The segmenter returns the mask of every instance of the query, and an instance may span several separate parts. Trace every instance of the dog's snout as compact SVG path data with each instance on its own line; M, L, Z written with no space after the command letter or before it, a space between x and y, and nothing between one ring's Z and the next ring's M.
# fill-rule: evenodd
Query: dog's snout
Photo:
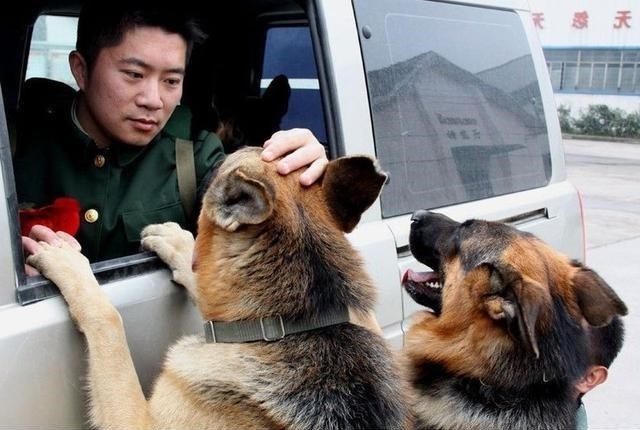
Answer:
M414 222L418 222L429 214L429 211L422 209L416 211L412 214L411 221Z

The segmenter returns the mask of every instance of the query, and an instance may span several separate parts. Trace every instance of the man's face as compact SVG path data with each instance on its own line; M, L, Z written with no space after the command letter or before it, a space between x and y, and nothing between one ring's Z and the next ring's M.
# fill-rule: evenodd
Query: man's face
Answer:
M186 59L187 44L180 35L166 32L157 27L139 27L126 32L122 41L119 45L102 49L98 55L93 68L79 84L86 96L79 106L78 117L83 127L100 146L105 146L117 141L136 146L145 146L159 133L181 99Z

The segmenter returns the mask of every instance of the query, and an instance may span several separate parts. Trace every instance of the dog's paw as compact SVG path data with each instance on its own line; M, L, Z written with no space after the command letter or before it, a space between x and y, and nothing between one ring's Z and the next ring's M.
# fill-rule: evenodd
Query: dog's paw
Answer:
M169 267L173 273L174 281L188 287L188 283L193 283L192 259L195 239L190 231L181 228L177 223L171 222L162 224L153 224L144 228L141 234L141 244L144 249L155 252Z
M60 246L55 246L45 242L40 242L40 249L34 254L28 257L26 262L37 269L41 274L56 284L63 294L65 294L65 289L74 285L83 285L86 281L95 279L92 272L89 261L85 256L65 242L61 242Z

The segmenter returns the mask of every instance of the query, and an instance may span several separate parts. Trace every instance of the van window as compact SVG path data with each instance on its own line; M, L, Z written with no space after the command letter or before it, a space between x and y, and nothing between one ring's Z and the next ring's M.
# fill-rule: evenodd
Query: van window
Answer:
M383 217L391 217L424 208L435 208L543 186L547 184L551 173L549 144L539 88L525 33L519 16L514 12L420 0L353 0L366 71L377 155L383 168L389 171L391 179L381 196Z
M68 55L75 47L77 24L79 18L47 15L40 15L34 25L28 59L26 78L41 77L63 82L77 89L76 83L71 73L68 61Z
M281 129L287 129L301 127L310 129L320 142L326 143L326 133L317 70L309 27L305 26L276 26L267 28L261 85L261 91L265 90L273 78L280 74L284 74L288 77L291 88L291 94L288 110L281 122Z

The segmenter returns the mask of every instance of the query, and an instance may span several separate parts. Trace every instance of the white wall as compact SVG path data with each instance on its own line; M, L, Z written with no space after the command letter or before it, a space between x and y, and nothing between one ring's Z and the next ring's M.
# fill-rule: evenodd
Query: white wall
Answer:
M538 13L540 21L537 30L543 48L627 48L640 49L640 0L529 0L532 15ZM570 108L572 116L577 117L581 109L585 109L589 104L605 104L613 108L619 108L631 113L640 110L640 96L631 95L604 95L555 93L556 106L563 105ZM628 11L628 27L616 18L622 16L620 11ZM588 18L580 23L579 17L586 12Z
M532 14L542 13L540 23L542 28L536 27L543 47L640 47L640 1L636 0L529 0ZM586 27L578 28L573 25L575 14L587 12ZM619 11L629 11L628 28L615 18L620 15ZM614 28L617 24L621 28ZM577 27L581 25L576 21Z

